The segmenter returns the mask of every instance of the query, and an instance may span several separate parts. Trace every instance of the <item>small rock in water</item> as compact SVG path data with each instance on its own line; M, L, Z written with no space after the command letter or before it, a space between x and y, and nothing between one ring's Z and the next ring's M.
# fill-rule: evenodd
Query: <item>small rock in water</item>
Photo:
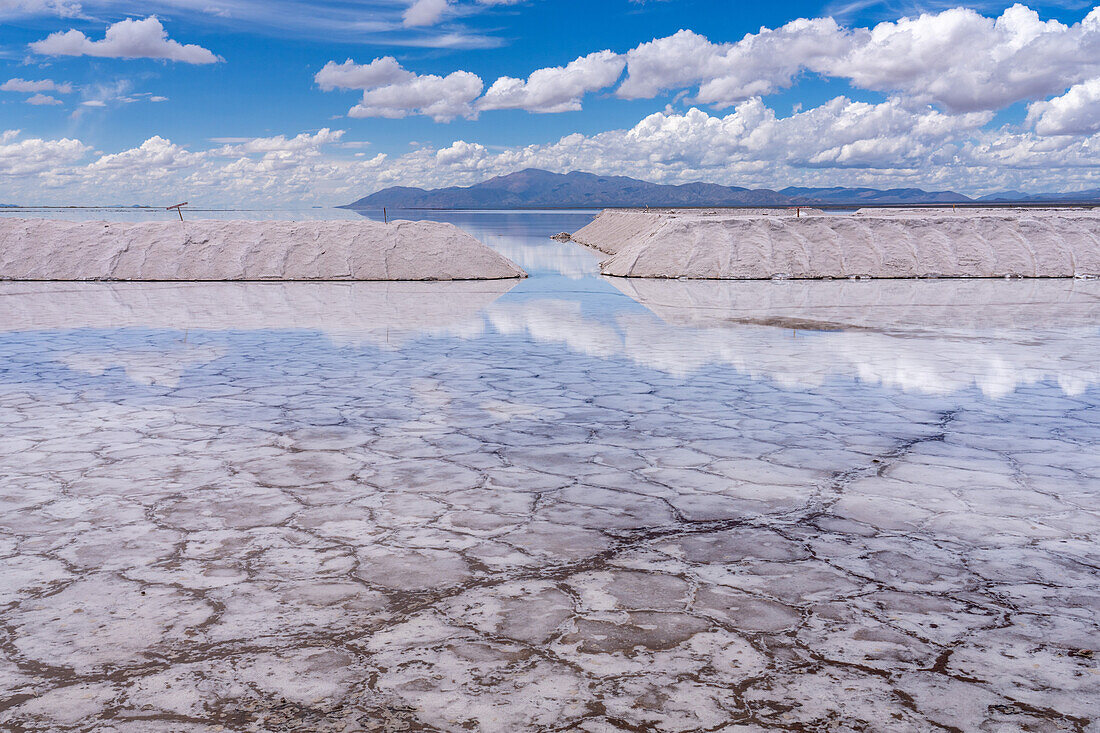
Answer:
M570 233L564 232L559 233L551 236L550 239L563 242L571 241L572 237Z

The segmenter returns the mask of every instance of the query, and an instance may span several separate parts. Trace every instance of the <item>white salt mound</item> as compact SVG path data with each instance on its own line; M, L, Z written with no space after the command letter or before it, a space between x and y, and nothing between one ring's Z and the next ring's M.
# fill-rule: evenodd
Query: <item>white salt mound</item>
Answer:
M799 217L794 210L755 211L733 210L656 212L608 210L573 235L573 240L612 255L600 264L604 275L657 278L762 279L965 277L1067 277L1100 275L1100 217L1092 210L967 209L955 211L923 209L878 210L866 209L847 215L829 215L803 208Z
M450 223L431 222L314 221L302 222L213 221L123 223L105 222L72 222L41 219L0 219L0 279L17 280L243 281L258 280L465 280L518 278L527 275L518 266Z

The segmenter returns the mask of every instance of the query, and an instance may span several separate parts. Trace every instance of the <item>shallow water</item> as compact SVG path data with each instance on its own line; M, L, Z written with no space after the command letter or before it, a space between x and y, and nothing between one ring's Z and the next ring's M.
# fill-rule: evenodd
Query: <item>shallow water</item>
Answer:
M0 727L16 730L483 730L1092 730L1100 719L1097 611L1100 606L1100 281L734 283L612 280L596 277L596 255L546 236L582 226L588 212L441 213L525 267L533 277L518 283L0 284Z

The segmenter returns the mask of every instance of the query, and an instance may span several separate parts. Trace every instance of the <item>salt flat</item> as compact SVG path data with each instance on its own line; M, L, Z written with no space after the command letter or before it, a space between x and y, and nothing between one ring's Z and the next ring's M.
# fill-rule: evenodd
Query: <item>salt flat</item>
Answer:
M380 731L1091 730L1100 718L1100 677L1095 656L1100 602L1100 357L1095 281L649 282L599 278L591 251L544 239L583 217L455 216L475 236L516 256L533 277L492 291L489 283L119 284L3 284L0 340L0 728L54 731Z
M850 215L831 215L813 210L608 210L572 236L575 241L611 255L600 264L604 275L645 278L764 279L990 277L1076 277L1100 275L1100 216L1092 209L946 209L864 209Z

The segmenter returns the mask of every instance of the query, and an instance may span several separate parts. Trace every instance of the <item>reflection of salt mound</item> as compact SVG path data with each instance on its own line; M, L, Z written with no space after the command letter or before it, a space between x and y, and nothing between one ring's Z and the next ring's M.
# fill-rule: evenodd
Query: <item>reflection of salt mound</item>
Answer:
M44 219L0 219L0 278L14 280L129 280L152 281L289 280L452 280L524 277L523 270L452 224L428 221L383 223L368 221L217 221L121 223L60 221Z
M127 328L214 330L302 329L320 331L342 341L366 341L397 346L417 334L468 332L472 324L482 327L478 312L515 286L510 280L472 282L234 283L189 283L167 284L141 283L0 283L0 329L8 331L54 330L84 328L106 329Z
M675 373L686 373L710 365L727 364L751 375L767 377L787 386L816 386L830 376L854 376L868 382L927 393L946 394L975 385L991 396L1005 395L1022 385L1053 379L1070 395L1100 382L1100 282L1078 281L799 282L746 283L652 280L638 281L612 280L614 285L657 315L663 323L636 317L620 318L625 352L646 365Z
M681 212L606 211L572 236L574 240L612 255L600 265L605 275L660 278L743 279L795 278L800 279L864 277L885 278L939 277L1068 277L1100 274L1100 217L1090 211L1004 209L974 209L952 212L925 210L862 210L854 215L779 214L765 215L737 211Z
M970 329L1090 326L1100 323L1100 282L1084 280L1057 280L1043 279L1007 281L994 279L875 282L865 281L753 281L734 283L718 281L614 280L610 283L672 324L700 327L742 323L814 330L853 328L881 330Z

